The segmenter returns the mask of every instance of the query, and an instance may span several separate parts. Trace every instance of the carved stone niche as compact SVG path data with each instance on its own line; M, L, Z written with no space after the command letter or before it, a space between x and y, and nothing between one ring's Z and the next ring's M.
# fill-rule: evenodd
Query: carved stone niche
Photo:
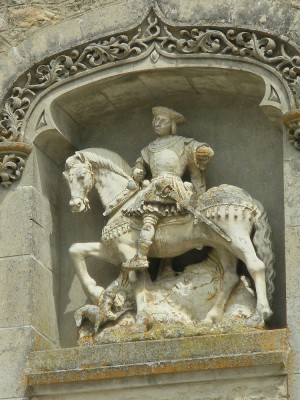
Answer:
M249 49L249 40L244 46L229 38L227 28L217 32L211 46L221 44L220 51L206 51L204 45L194 52L184 51L176 39L177 29L151 17L141 28L138 41L132 30L128 32L129 39L104 38L98 51L95 44L88 44L81 53L76 49L58 57L45 68L39 67L44 88L32 103L24 119L22 129L34 146L34 155L41 171L51 171L51 175L44 174L42 185L45 194L55 206L50 217L53 222L54 234L60 237L52 248L53 261L59 265L55 279L60 292L58 310L60 317L60 347L75 347L78 333L73 320L73 313L88 300L73 270L67 250L72 243L98 241L104 223L103 210L95 193L90 194L91 209L84 215L73 215L69 209L69 193L61 177L65 159L77 150L99 147L116 151L132 165L141 149L152 140L151 107L160 104L180 111L188 121L178 133L210 144L215 152L215 160L206 173L208 187L226 183L240 186L264 204L267 211L273 232L276 260L276 276L273 306L274 314L269 327L282 329L285 325L285 298L283 193L283 149L287 140L282 135L282 114L296 107L291 87L281 73L250 51L243 54L242 49ZM101 391L96 383L88 389L92 381L103 379L108 389L110 378L116 378L114 390L119 391L124 377L143 375L134 379L135 389L145 384L145 376L166 374L157 379L163 386L167 375L174 373L172 382L186 382L186 371L196 371L188 378L210 391L211 383L205 370L214 370L219 379L228 379L227 397L247 394L248 377L264 376L265 394L271 389L274 399L280 387L285 391L286 330L277 329L273 332L264 331L212 336L208 338L173 339L165 344L161 342L116 345L111 349L108 344L96 349L62 349L49 353L32 354L28 376L36 396L43 395L47 398L57 398L71 390L66 382L73 382L79 392L88 390ZM88 264L89 271L95 280L107 287L119 274L118 269L108 264L91 260ZM115 39L114 45L118 48L118 41L125 40L128 52L117 58L107 50ZM177 261L179 268L198 261L199 253L185 256ZM235 392L234 373L243 374L243 393ZM57 72L63 69L65 76L48 84L47 79L57 66ZM163 362L171 359L173 352L164 354L164 346L174 349L174 363ZM103 357L100 366L94 359L90 362L91 353ZM28 88L39 90L41 84L28 82ZM226 338L233 343L226 352ZM167 27L165 40L162 32L162 25ZM187 27L189 36L198 36ZM79 356L76 366L70 361ZM142 51L131 51L134 46ZM147 359L147 348L152 355ZM188 351L183 351L183 346L188 346ZM243 352L238 351L246 343ZM137 356L127 359L128 354ZM127 45L132 40L136 45ZM73 372L78 367L79 375ZM142 364L142 372L137 371Z

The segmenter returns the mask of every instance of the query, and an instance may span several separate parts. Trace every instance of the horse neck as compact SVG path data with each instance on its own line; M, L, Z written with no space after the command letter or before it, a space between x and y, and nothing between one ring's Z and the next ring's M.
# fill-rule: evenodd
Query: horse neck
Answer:
M129 181L124 177L116 173L106 169L100 169L94 172L95 182L95 186L98 191L101 201L104 207L105 207L116 197L125 189Z

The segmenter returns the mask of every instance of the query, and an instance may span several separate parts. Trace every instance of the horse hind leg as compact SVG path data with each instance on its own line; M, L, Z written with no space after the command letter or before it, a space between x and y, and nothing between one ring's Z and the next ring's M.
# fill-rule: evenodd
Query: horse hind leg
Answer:
M256 291L257 301L256 312L256 316L265 321L269 320L273 314L268 301L267 297L266 284L265 269L265 265L257 256L254 248L252 243L248 235L242 239L244 240L239 240L239 245L235 246L239 248L236 253L239 258L245 263L249 272L251 276L254 281Z
M144 270L139 272L139 276L135 285L135 294L137 310L136 317L136 322L132 329L132 333L141 333L150 330L153 324L152 318L148 308L149 304L148 303L147 295L148 291L146 288L146 283L148 272Z
M224 248L218 248L216 250L218 254L220 262L223 268L224 273L223 278L220 289L215 302L211 310L207 314L203 322L211 324L221 322L223 317L224 310L228 299L233 289L236 285L239 280L236 270L237 262L237 258L228 250Z

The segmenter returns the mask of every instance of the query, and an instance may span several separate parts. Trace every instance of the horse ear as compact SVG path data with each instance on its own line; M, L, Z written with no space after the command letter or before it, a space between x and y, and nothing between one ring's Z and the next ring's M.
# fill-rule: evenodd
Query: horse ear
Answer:
M76 152L75 154L75 158L82 162L83 164L86 160L85 156L81 153L80 152Z
M67 180L68 180L68 174L65 170L62 174L64 179Z

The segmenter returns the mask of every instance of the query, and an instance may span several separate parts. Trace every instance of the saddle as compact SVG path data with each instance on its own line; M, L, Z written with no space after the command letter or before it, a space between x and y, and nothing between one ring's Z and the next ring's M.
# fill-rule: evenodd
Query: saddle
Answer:
M114 239L124 234L133 230L141 231L143 223L142 218L134 217L130 217L122 216L116 220L112 222L108 221L107 225L103 228L101 238L102 241L109 241ZM195 218L192 214L188 213L189 214L163 217L158 224L156 229L168 226L187 223Z

